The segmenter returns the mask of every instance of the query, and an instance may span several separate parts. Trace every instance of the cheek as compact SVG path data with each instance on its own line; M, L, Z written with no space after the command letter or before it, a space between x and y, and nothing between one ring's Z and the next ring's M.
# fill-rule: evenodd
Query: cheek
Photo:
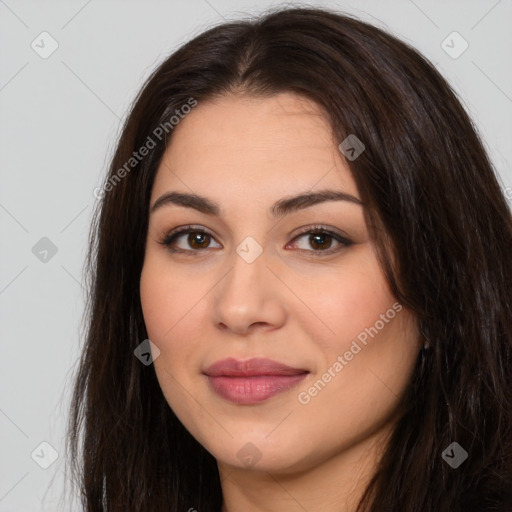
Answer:
M175 338L175 334L180 328L180 324L190 316L194 305L206 291L206 286L203 291L198 284L188 279L181 277L179 272L171 271L162 258L149 252L146 257L140 280L140 291L141 305L146 326L150 339L162 348Z
M185 390L192 387L189 379L194 375L199 375L199 364L197 360L200 340L200 323L194 321L194 315L199 309L193 307L199 300L197 288L180 280L160 263L156 257L148 255L141 274L140 285L141 306L148 337L160 349L160 356L154 360L155 372L162 391L169 405L179 417L188 409L193 408L189 402L189 398Z
M149 339L160 349L160 355L155 361L155 370L159 379L165 379L164 390L175 386L173 378L167 378L165 374L175 376L179 382L187 381L190 377L200 373L201 340L204 335L205 298L212 284L203 279L198 281L191 276L170 268L169 263L161 255L149 252L145 261L140 280L140 294L142 311Z
M380 316L390 309L395 301L373 252L366 247L354 252L339 267L330 269L328 274L324 270L313 278L296 280L301 283L297 294L314 314L299 315L303 328L310 332L317 344L322 346L324 352L331 355L333 350L341 350L367 328L373 326Z

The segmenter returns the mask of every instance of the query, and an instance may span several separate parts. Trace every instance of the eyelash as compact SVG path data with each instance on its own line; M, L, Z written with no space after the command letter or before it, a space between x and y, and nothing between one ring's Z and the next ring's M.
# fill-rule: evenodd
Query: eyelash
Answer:
M334 254L342 249L353 245L352 241L320 225L306 228L295 236L292 242L307 234L324 234L329 236L336 240L340 245L333 249L321 250L313 250L297 249L301 252L308 252L315 256L321 256ZM173 253L180 253L195 256L208 248L185 250L173 248L171 244L182 235L193 233L201 233L213 237L204 227L189 225L181 228L177 231L172 231L164 236L158 243L167 247L168 250Z

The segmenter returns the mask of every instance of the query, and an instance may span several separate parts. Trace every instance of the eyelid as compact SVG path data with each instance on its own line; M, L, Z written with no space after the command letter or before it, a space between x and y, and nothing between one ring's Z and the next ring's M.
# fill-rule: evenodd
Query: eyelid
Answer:
M215 239L215 237L208 229L203 226L199 225L184 225L175 228L168 232L164 232L160 238L158 242L159 243L165 246L170 246L171 241L173 241L177 238L191 232L198 232L206 234L210 236ZM196 250L190 250L186 251L177 249L175 252L193 252L198 253L202 251Z
M179 226L175 228L174 227L171 231L165 232L165 236L168 237L187 231L195 231L210 234L212 237L213 235L208 229L201 225L188 224L188 225Z
M314 232L324 232L335 235L343 239L347 242L352 242L348 234L340 229L325 225L317 224L311 226L307 226L303 228L300 228L299 232L294 235L294 239L300 235L309 233Z
M325 257L339 253L344 248L350 247L350 246L355 244L346 233L336 228L316 224L318 225L308 226L301 229L294 237L287 247L298 239L302 238L303 235L320 233L321 234L326 234L338 242L338 246L324 250L316 250L296 249L300 252L309 254L315 257Z
M345 232L336 228L324 225L315 224L301 228L299 232L294 235L293 238L286 246L287 247L298 239L307 234L314 234L318 233L325 234L329 236L338 242L339 246L334 248L330 248L325 250L316 250L296 249L300 252L310 253L315 256L330 255L338 252L344 247L348 247L354 244L354 243ZM215 236L206 227L199 225L184 225L173 229L169 232L163 234L158 243L167 247L170 252L175 253L179 253L193 255L199 255L208 250L208 248L193 250L195 249L171 249L171 242L189 233L203 233L210 236L218 243Z

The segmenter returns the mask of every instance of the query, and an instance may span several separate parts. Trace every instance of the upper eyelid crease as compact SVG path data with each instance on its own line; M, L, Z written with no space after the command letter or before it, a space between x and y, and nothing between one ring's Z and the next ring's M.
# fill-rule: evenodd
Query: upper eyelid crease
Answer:
M311 193L310 192L291 197L278 200L270 209L271 216L275 218L328 201L344 201L363 206L365 205L361 200L352 195L341 191L331 190L325 190L317 192ZM152 213L165 205L173 204L184 207L195 209L204 214L215 216L221 216L221 209L219 204L207 198L194 194L175 192L168 192L159 197L152 206L150 211Z
M301 232L295 235L293 240L296 240L309 234L320 233L326 234L336 241L340 246L345 247L352 246L354 242L344 234L340 234L328 227L317 224L303 229ZM197 226L189 225L178 228L167 235L157 243L170 247L171 242L176 240L187 234L194 233L203 233L215 240L215 236L202 226ZM338 252L340 249L330 249L323 251L312 251L302 250L317 256L325 255L326 256ZM207 249L196 250L190 249L178 249L171 252L189 253L192 254L199 254Z
M328 226L319 224L314 224L314 225L303 227L300 231L294 235L294 239L307 234L322 233L328 234L348 241L351 238L349 234L342 230ZM185 234L197 232L205 234L215 238L215 235L206 227L199 225L190 224L178 227L168 232L164 235L164 239L167 239L171 237L183 236Z

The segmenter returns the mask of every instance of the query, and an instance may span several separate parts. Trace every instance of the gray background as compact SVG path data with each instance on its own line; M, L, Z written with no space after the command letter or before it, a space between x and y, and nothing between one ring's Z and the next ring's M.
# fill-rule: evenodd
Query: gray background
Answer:
M130 102L151 71L176 47L215 22L257 12L281 2L220 0L39 2L0 0L0 60L1 156L0 223L2 246L0 272L1 344L0 381L0 512L65 510L57 505L63 490L63 438L70 395L72 373L80 348L80 326L84 296L82 271L96 187L100 184ZM510 64L512 5L511 0L449 1L394 0L386 1L310 2L358 15L411 43L436 65L458 92L483 137L509 197L512 198L511 140L512 136L512 68ZM470 44L458 58L451 58L440 44L455 30ZM45 30L58 44L58 49L45 60L31 46L32 42L48 52L51 41L38 36ZM58 250L45 255L37 243L46 236ZM39 443L48 442L60 456L47 470L40 466L52 462L50 448ZM461 49L461 40L448 40L452 53Z

